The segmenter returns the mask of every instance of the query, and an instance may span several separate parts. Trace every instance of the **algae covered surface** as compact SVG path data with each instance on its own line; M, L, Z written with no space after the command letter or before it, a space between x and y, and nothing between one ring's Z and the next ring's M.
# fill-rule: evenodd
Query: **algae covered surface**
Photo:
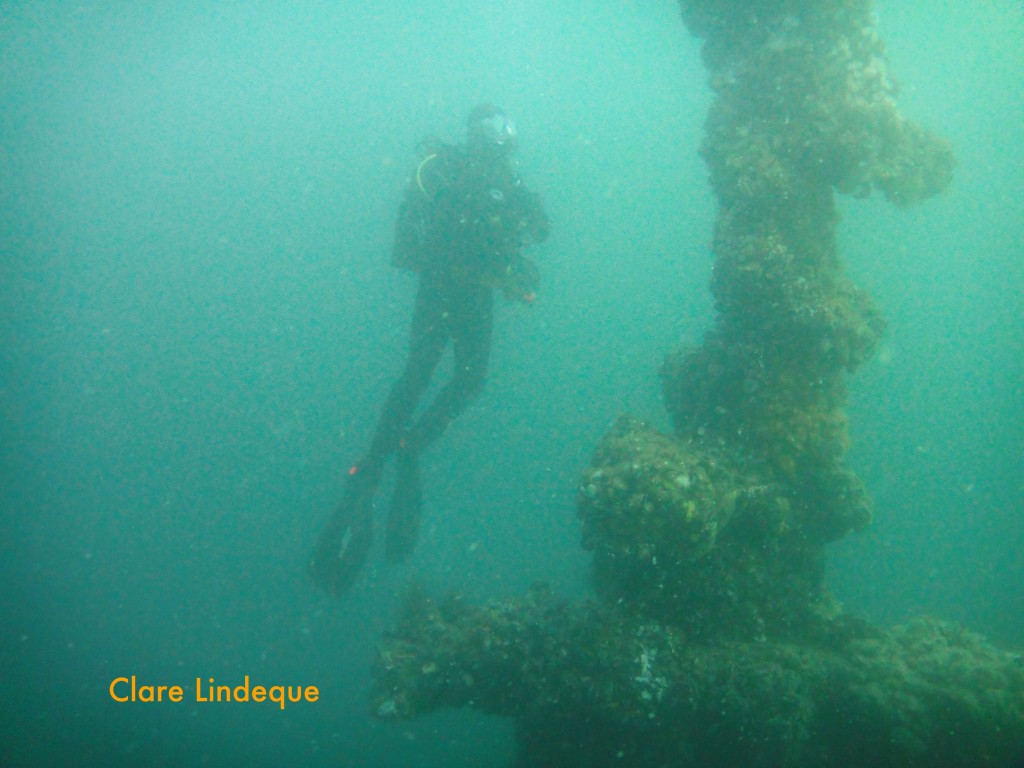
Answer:
M773 638L705 640L676 625L638 618L618 606L598 603L568 604L553 597L545 587L536 587L526 598L470 606L454 598L434 603L420 595L410 596L402 622L382 645L377 665L378 695L374 702L378 716L391 719L421 715L440 707L472 707L517 721L517 765L630 765L1013 766L1024 745L1020 722L1024 682L1022 659L996 650L981 637L963 629L923 618L886 633L849 617L836 617L790 641Z

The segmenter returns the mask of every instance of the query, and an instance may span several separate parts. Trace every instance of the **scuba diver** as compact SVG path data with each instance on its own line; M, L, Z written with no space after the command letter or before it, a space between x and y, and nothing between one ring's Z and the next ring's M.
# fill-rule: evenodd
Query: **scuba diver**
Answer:
M412 319L408 354L404 370L387 398L368 452L350 467L341 503L321 533L309 566L315 583L335 596L346 592L367 557L373 534L373 503L386 461L396 454L396 487L387 517L385 552L388 562L402 562L413 550L417 540L422 499L418 460L423 450L443 434L449 423L463 412L484 386L491 345L494 289L500 289L507 298L532 304L539 284L538 268L521 252L525 246L546 240L551 225L538 197L521 183L512 158L517 145L516 129L500 108L486 103L472 110L467 120L467 142L460 146L432 140L422 143L424 154L413 174L398 213L392 262L395 266L416 272L419 280ZM450 341L454 356L454 374L417 418L414 413Z

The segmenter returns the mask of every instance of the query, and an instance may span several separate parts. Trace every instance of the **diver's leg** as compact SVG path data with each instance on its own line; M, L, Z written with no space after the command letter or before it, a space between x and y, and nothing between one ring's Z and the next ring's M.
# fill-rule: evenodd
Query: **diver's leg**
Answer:
M398 447L407 429L418 404L428 386L448 342L447 301L444 290L432 276L422 275L419 285L411 324L409 350L404 370L393 386L384 405L370 449L363 461L379 474L381 465Z
M421 279L413 315L409 353L404 372L393 387L385 404L369 454L350 468L343 500L320 535L310 565L311 576L319 586L332 594L339 595L346 591L358 573L370 549L373 525L373 499L380 481L384 462L397 447L402 434L442 355L447 342L447 330L444 320L443 297L433 284Z
M343 504L371 513L372 499L379 484L386 460L396 450L447 344L448 332L445 320L445 297L436 279L422 274L418 287L410 329L409 349L404 370L393 386L385 402L369 451L349 468L349 476Z
M455 354L453 378L441 390L429 407L413 425L406 434L406 450L417 454L443 434L450 422L462 413L483 389L488 369L493 321L493 294L491 289L479 286L462 287L458 300L449 302L449 329Z
M493 297L490 289L473 287L456 302L449 302L449 327L455 351L455 370L452 380L443 388L429 408L408 432L403 446L399 450L395 491L388 517L386 551L389 561L396 562L405 559L414 549L418 534L422 500L422 494L418 465L419 453L430 443L441 435L452 419L459 415L482 390L488 366L493 312Z

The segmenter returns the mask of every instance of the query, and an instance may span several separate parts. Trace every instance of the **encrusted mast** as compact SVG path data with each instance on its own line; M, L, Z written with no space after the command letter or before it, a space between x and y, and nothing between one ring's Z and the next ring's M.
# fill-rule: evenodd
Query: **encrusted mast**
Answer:
M588 546L594 546L598 588L661 619L685 613L690 630L745 637L763 630L789 632L828 607L821 583L823 545L869 523L867 493L846 464L845 377L873 353L885 324L868 296L845 277L836 249L836 190L864 197L875 187L900 206L914 203L941 190L950 180L954 161L948 145L899 116L881 42L866 0L695 0L683 3L684 21L704 41L703 53L715 94L702 147L720 209L713 242L717 322L699 349L672 354L661 371L666 402L676 427L676 440L666 441L637 424L622 423L599 448L579 506Z
M688 28L706 41L703 50L715 96L702 149L720 207L714 242L715 266L712 285L719 320L700 351L674 356L663 369L666 399L680 436L704 444L725 446L734 458L748 457L789 490L797 524L811 540L828 541L866 524L869 516L861 485L841 461L846 448L843 377L872 355L885 325L869 297L844 276L837 252L835 190L863 198L875 188L899 206L915 203L942 190L950 180L954 160L949 145L899 116L884 54L867 0L825 0L794 2L696 0L682 4Z
M623 418L600 444L578 490L584 546L593 550L597 601L567 605L539 587L522 599L472 607L453 597L441 602L411 597L397 629L383 642L376 669L376 711L383 717L411 717L440 707L468 706L517 719L517 766L1005 766L1024 755L1024 664L963 630L924 620L885 633L842 613L823 589L824 545L869 522L866 491L845 462L844 376L871 356L885 325L868 296L844 276L836 247L835 192L863 196L877 189L898 206L913 204L941 190L950 180L954 159L947 144L900 117L868 0L680 0L686 25L704 41L703 53L715 95L702 148L720 210L714 236L716 321L700 348L673 353L660 372L676 434L664 435L632 418Z

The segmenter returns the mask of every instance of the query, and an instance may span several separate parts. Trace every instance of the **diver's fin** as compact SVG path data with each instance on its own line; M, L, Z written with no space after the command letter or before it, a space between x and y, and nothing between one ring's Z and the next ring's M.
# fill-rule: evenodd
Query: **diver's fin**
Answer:
M422 492L416 454L403 452L398 455L396 480L394 494L388 516L385 547L386 560L395 564L404 561L413 551L417 543L422 503Z
M348 590L366 559L372 540L373 516L373 495L372 490L346 498L338 508L319 536L309 567L310 573L317 586L335 596L340 596Z

